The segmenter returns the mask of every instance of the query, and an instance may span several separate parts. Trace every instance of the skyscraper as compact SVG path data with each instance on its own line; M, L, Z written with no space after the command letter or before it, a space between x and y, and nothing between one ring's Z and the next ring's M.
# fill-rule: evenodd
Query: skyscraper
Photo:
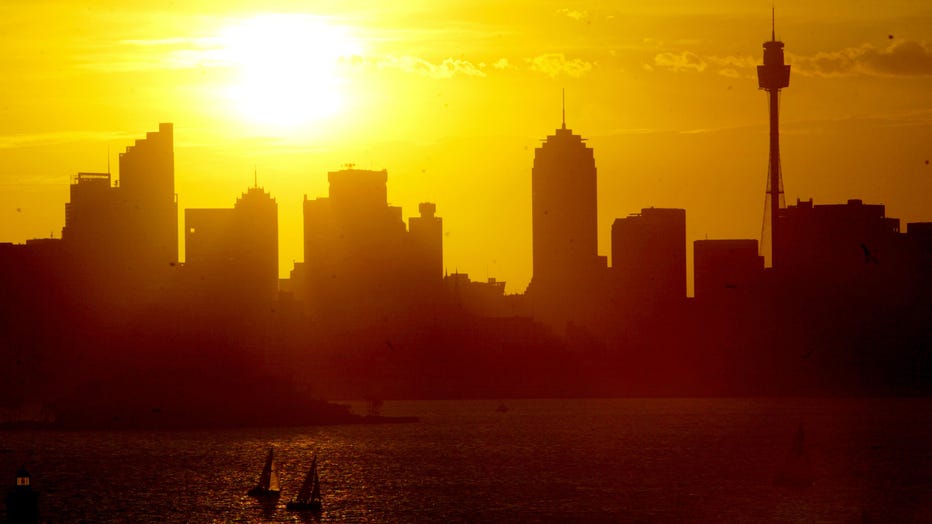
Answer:
M157 132L151 132L121 153L119 158L120 174L119 183L113 187L110 173L78 173L71 187L71 200L66 206L66 222L62 232L62 238L81 273L93 267L95 273L105 277L92 285L99 292L121 297L150 298L163 296L173 268L178 260L178 219L177 200L174 190L173 128L172 123L161 123Z
M244 303L261 308L276 299L278 288L278 249L277 202L259 186L253 186L239 198L232 209L185 209L185 270L190 280L189 286L213 299L227 302L218 306L231 305L241 309Z
M612 226L612 270L623 293L634 300L683 300L686 295L686 211L681 209L645 208L639 213L615 220Z
M597 251L597 173L592 149L585 144L585 139L566 128L565 117L561 126L536 149L532 173L533 276L531 286L551 288L564 286L592 272L600 263Z

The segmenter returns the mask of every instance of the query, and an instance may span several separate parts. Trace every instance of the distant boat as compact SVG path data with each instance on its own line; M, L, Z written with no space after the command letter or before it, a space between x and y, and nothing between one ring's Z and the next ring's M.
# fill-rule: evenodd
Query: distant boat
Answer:
M270 447L263 469L258 482L256 486L248 491L249 496L265 498L271 498L280 496L280 487L278 471L274 459L273 449Z
M496 409L497 412L507 412L509 409L505 404L504 402L500 402L497 408Z
M286 509L290 511L305 511L318 512L322 509L320 488L320 484L317 469L317 458L315 454L313 458L311 466L298 493L293 501L287 503Z
M783 466L774 479L774 485L785 487L802 488L810 487L813 483L813 477L810 459L804 445L804 433L802 424L800 422L790 450Z

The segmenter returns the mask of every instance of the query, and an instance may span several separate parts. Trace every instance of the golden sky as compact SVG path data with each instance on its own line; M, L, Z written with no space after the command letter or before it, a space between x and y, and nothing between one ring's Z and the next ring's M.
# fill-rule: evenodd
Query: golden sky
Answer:
M444 222L446 268L507 281L509 292L522 292L531 276L530 172L535 147L560 124L560 89L566 88L567 126L590 140L599 172L599 253L609 255L611 221L649 206L686 208L688 238L760 238L767 167L767 102L757 87L755 65L762 61L761 43L770 37L770 2L753 0L574 2L532 1L260 1L172 2L3 0L0 15L0 241L21 242L29 238L60 236L70 177L80 171L107 171L108 153L115 173L118 152L162 122L175 123L176 187L181 207L229 207L253 181L253 170L279 204L281 273L301 259L301 200L327 195L326 173L348 164L389 171L389 200L410 217L420 201L434 201ZM783 176L787 202L813 197L816 203L839 203L851 198L887 205L887 215L907 221L932 221L932 216L932 58L932 3L925 1L792 1L777 5L777 37L785 42L792 74L781 103Z

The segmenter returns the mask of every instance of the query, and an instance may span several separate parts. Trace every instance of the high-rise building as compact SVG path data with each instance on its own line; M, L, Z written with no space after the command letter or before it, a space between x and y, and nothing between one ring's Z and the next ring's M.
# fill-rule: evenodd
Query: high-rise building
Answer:
M531 287L562 287L592 273L600 266L597 242L597 172L592 148L588 147L582 137L567 129L564 118L563 125L536 150L532 172L532 204L533 272Z
M438 287L443 273L442 232L442 219L436 216L436 204L422 201L419 205L419 216L409 218L409 230L408 234L410 243L412 272L415 279L424 287Z
M686 212L682 209L645 208L639 213L615 220L612 227L612 272L621 292L639 301L648 299L665 300L685 299L686 293Z
M306 297L312 313L319 315L335 314L360 318L382 317L389 312L406 312L405 304L421 298L422 286L431 285L439 290L442 260L442 220L435 216L435 204L425 203L420 206L421 217L411 219L412 233L407 232L400 207L389 205L387 199L387 171L360 170L348 165L347 169L328 173L329 197L304 200L304 248L307 288Z
M271 302L278 296L278 249L277 204L273 198L262 189L257 186L251 188L238 199L232 209L185 209L185 272L188 277L188 287L216 300L234 301L238 308L246 302L260 307Z
M902 269L906 255L905 236L899 233L899 219L886 217L884 204L863 204L861 200L855 199L848 200L846 204L816 205L810 199L788 206L781 215L779 223L782 235L778 240L777 251L780 255L781 271L789 281L809 286L819 286L869 275L878 276L882 273L896 273Z
M178 216L177 199L174 188L173 126L169 123L160 123L158 132L149 132L145 139L138 139L133 146L129 146L119 157L120 175L119 187L120 199L126 204L121 213L121 219L127 226L128 242L125 246L126 256L132 258L132 262L151 269L169 266L178 261Z
M72 182L70 200L66 205L66 221L62 231L62 240L76 269L90 288L104 297L119 297L123 299L158 298L165 295L172 270L178 259L178 219L177 200L174 190L174 173L172 123L162 123L158 132L151 132L120 154L120 180L113 185L110 173L79 173Z

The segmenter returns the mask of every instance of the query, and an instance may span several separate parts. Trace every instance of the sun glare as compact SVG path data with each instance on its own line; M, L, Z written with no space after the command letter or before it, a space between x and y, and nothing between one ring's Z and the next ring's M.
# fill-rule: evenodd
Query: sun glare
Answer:
M241 116L252 123L272 128L290 128L313 123L341 112L345 105L344 93L347 83L340 73L341 59L360 54L360 45L343 28L328 24L323 18L307 15L277 14L256 16L228 27L220 37L225 58L235 69L235 81L227 90L229 100Z

